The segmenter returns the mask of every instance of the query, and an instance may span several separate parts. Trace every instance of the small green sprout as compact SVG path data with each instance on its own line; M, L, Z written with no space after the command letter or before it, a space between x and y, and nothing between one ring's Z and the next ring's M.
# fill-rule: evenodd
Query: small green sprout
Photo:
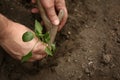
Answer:
M23 56L21 60L22 63L29 60L30 57L31 59L32 55L32 51L30 51L27 55Z
M38 37L39 41L37 43L40 41L44 42L44 43L48 44L48 43L50 40L50 36L49 32L45 32L47 33L43 34L43 29L40 23L36 20L35 21L35 35ZM34 33L29 31L28 31L24 33L22 37L22 40L25 42L31 41L34 37ZM53 52L54 53L56 48L55 45L56 44L52 44L50 47L46 47L45 51L49 56L53 56ZM23 56L21 60L21 62L25 62L29 60L32 56L32 52L34 46L31 51L28 52L28 54ZM35 45L36 45L35 43L34 47Z

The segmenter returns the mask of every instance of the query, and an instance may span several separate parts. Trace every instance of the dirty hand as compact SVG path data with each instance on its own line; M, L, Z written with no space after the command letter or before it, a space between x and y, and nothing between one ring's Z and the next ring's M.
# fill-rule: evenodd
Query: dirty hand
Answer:
M65 0L40 0L42 5L43 5L44 8L48 17L52 23L52 24L57 25L59 25L59 29L57 30L59 30L65 25L68 15L65 3ZM61 22L60 22L56 13L56 10L58 13L61 9L64 10L64 16ZM35 8L31 10L33 11L31 12L35 13L39 11ZM37 2L35 1L37 0L32 0L33 3Z
M1 16L0 14L0 18L2 18L4 18L2 22L3 22L3 29L0 33L0 46L2 46L13 58L21 60L22 56L26 55L33 47L35 44L37 45L35 46L34 49L32 51L33 54L29 61L34 61L39 60L46 56L46 53L44 52L46 45L41 42L37 43L37 44L36 43L37 41L39 39L35 38L31 41L27 42L23 42L22 39L22 35L27 31L32 31L26 27L25 26L15 22L11 21L3 16L1 17Z

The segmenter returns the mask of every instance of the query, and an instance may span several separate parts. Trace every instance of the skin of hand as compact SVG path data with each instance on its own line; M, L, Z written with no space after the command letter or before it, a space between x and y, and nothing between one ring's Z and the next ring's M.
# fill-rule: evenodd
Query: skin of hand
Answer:
M20 60L21 60L22 56L26 55L29 51L33 48L32 52L33 54L31 58L30 57L29 61L34 61L39 60L45 57L46 55L45 51L44 51L46 47L46 44L39 41L36 45L37 40L38 41L37 37L36 37L32 40L28 42L23 42L22 39L22 35L27 31L32 31L26 27L25 26L18 23L12 21L1 15L0 14L0 18L5 18L1 21L1 19L0 20L0 24L6 24L1 27L0 28L3 29L0 33L0 46L2 46L6 51L7 52L14 58ZM35 46L33 49L34 44Z
M62 30L61 29L65 24L67 20L68 16L68 14L67 9L65 4L65 0L40 0L42 5L44 8L49 19L52 23L52 24L56 25L60 25L59 26L58 30ZM60 22L56 13L57 11L58 13L61 9L64 10L64 16L61 22ZM39 11L35 8L33 9L32 10L33 13L35 13ZM33 3L36 3L36 0L32 0Z

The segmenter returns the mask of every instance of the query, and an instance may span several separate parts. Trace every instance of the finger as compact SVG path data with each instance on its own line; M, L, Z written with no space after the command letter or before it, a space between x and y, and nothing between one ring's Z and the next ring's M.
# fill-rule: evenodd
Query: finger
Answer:
M17 60L21 60L21 56L20 55L16 55L10 54L13 58Z
M65 0L56 0L56 8L58 12L62 9L63 11L64 9L64 16L61 22L60 23L58 30L58 31L61 30L61 29L65 24L67 20L68 16L68 14L65 3Z
M46 13L52 24L57 25L59 25L60 22L58 18L56 13L54 4L54 0L41 0L41 2L42 4L45 9Z
M36 3L36 0L32 0L32 3Z
M30 11L33 13L38 13L40 11L36 8L34 8Z
M36 55L34 56L27 61L32 62L43 59L46 55Z
M46 54L45 51L46 46L48 45L42 42L38 42L35 46L32 51L33 54L37 54L41 55Z
M68 17L68 14L66 9L64 9L64 16L60 23L58 30L59 31L62 29L66 22Z

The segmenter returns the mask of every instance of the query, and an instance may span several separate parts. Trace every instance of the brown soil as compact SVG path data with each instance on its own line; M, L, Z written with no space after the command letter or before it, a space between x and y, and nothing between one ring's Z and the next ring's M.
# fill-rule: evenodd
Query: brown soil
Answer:
M66 25L65 26L62 30L62 31L58 33L56 41L57 43L57 50L54 56L55 57L48 57L48 58L41 61L36 62L32 63L27 63L23 64L19 61L17 61L12 58L1 48L0 51L0 80L120 80L120 0L66 0L68 10L69 14L69 18ZM32 6L29 0L0 0L0 13L4 14L7 17L15 21L30 27L32 30L33 28L34 20L40 16L33 14L31 14L30 10Z

